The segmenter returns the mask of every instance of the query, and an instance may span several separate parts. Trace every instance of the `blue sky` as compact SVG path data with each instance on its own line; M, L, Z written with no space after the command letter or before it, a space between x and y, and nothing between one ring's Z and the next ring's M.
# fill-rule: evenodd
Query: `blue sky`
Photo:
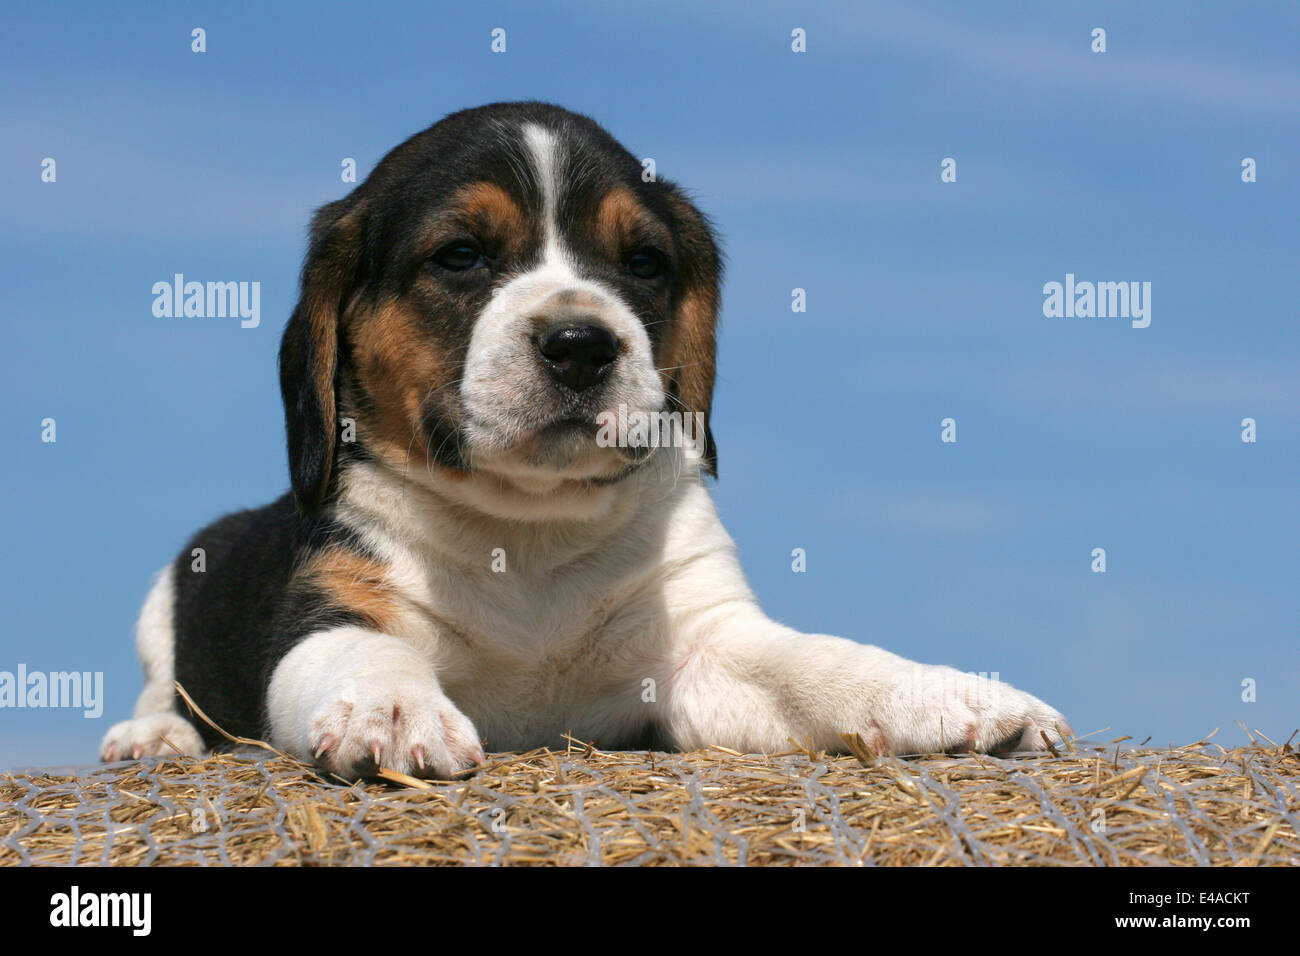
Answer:
M1300 350L1296 300L1300 80L1298 8L1274 3L973 5L956 3L591 4L275 4L262 9L193 3L158 13L85 3L7 9L0 44L0 243L4 264L0 439L3 443L0 669L103 671L104 715L95 721L66 710L0 710L0 767L90 762L107 724L128 715L140 683L131 630L151 577L201 524L230 509L265 503L287 486L274 352L290 309L310 210L345 193L339 162L355 157L362 177L388 148L454 109L502 99L548 99L589 114L692 193L719 225L729 262L714 421L722 474L714 494L768 613L805 630L843 634L917 659L997 674L1064 710L1077 730L1187 743L1218 727L1223 745L1245 742L1237 720L1278 740L1299 726ZM237 320L154 318L150 287L179 271L194 279L260 281L262 325L242 330ZM1152 283L1152 323L1043 317L1043 284L1065 278ZM191 28L207 30L207 53L190 52ZM1092 28L1107 29L1107 53L1090 52ZM956 419L958 442L940 443L942 418ZM1242 418L1257 420L1258 442L1240 441ZM790 51L792 28L807 30L807 53ZM957 160L957 182L939 182L944 157ZM792 288L807 290L808 312L791 312ZM1256 159L1258 182L1241 182L1242 158ZM794 547L807 549L807 573L790 571ZM1107 573L1090 571L1094 547L1107 549ZM40 181L42 158L57 160L57 182ZM506 29L506 53L489 51L494 27ZM41 442L43 418L57 420L57 442Z

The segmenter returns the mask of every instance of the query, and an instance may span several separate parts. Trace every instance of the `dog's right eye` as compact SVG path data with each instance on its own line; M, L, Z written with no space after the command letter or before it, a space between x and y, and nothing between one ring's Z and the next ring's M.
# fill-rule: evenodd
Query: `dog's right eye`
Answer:
M474 246L463 242L457 242L443 247L434 253L431 259L438 266L449 271L462 272L487 266L486 259L482 252Z
M664 257L658 251L648 247L644 247L639 249L630 256L627 262L627 269L633 275L639 278L649 280L661 277L665 271Z

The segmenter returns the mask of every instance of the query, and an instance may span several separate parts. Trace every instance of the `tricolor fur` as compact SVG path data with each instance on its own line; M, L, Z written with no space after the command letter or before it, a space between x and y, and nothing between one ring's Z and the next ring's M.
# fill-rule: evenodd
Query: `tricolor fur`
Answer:
M835 637L802 634L768 619L756 605L702 479L717 469L717 452L706 426L702 447L606 447L595 440L597 416L614 411L710 413L721 263L709 223L674 184L643 180L641 163L591 120L547 104L496 104L454 114L390 152L362 186L316 213L299 300L279 354L293 492L262 509L230 515L199 533L159 578L144 607L137 636L147 681L134 718L112 727L103 744L105 760L219 745L220 737L187 717L171 686L177 679L211 718L233 734L262 738L347 777L387 767L414 774L445 775L481 762L484 752L560 744L565 732L607 748L724 746L743 751L786 750L791 738L833 751L854 731L880 752L1038 749L1068 728L1059 712L1008 686ZM205 549L205 569L193 569L193 548Z

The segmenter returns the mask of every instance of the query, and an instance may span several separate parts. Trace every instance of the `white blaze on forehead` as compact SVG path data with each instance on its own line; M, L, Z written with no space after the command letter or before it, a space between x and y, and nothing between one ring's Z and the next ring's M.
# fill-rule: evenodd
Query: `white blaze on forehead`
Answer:
M553 319L578 318L605 326L620 343L620 357L601 390L602 400L609 408L660 409L665 400L646 327L616 289L582 273L579 256L565 245L560 223L567 159L560 134L531 122L519 129L522 151L538 188L542 231L541 255L521 271L506 275L476 319L470 337L460 389L465 415L461 428L464 450L475 467L490 467L535 495L555 487L562 478L587 478L608 472L616 455L575 446L572 460L541 464L530 458L539 430L572 413L570 398L559 390L537 352L536 337L539 326ZM514 449L533 441L519 457ZM576 307L577 294L584 296L584 305ZM560 292L571 293L567 301L557 298Z
M554 132L536 124L526 124L523 129L523 138L528 149L543 201L542 215L544 248L542 268L562 264L567 265L567 258L560 239L558 223L558 198L561 186L561 168L563 160L559 141Z

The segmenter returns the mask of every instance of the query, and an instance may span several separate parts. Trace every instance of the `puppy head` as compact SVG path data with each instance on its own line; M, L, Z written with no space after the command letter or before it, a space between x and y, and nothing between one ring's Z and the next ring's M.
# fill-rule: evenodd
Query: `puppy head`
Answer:
M375 458L414 481L443 488L485 484L544 499L555 492L610 487L642 465L653 452L643 438L610 442L610 422L678 413L705 425L694 446L705 469L716 475L716 453L709 427L721 261L708 222L671 182L642 180L642 164L590 119L544 103L495 104L451 115L393 150L352 194L317 211L302 275L302 296L285 330L280 359L293 489L300 508L309 514L327 503L346 461Z

